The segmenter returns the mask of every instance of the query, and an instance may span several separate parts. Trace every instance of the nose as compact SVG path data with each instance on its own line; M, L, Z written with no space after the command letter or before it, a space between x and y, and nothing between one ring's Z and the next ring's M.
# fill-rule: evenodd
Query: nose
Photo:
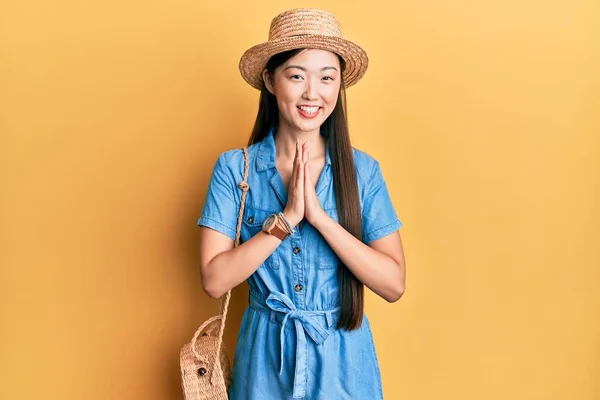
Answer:
M317 100L316 85L309 78L306 82L305 89L303 96L306 100Z

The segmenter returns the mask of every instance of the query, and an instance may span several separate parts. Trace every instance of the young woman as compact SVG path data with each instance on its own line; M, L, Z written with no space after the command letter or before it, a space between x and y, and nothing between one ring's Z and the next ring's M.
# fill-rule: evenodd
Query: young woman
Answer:
M252 47L241 57L240 70L245 81L261 91L258 115L249 142L249 187L243 217L242 244L234 248L237 218L241 203L241 191L237 185L243 179L244 155L240 149L222 153L215 165L199 225L200 229L200 264L203 288L210 297L218 298L245 280L249 283L249 305L243 317L233 364L233 377L229 392L230 399L382 399L381 379L370 326L364 312L363 285L391 303L403 296L405 282L405 260L398 230L402 225L395 212L378 162L367 154L351 147L345 111L345 89L358 81L366 71L368 60L364 50L341 36L339 24L333 15L317 9L297 9L282 13L272 20L268 42Z

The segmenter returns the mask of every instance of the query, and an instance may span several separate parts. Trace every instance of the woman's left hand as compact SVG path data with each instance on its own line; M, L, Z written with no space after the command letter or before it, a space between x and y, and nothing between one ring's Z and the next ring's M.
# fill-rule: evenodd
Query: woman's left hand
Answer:
M312 225L315 226L314 222L326 214L322 208L318 199L310 171L310 152L309 143L306 143L306 146L303 146L303 156L302 158L305 162L304 169L305 167L304 176L304 212L306 220Z

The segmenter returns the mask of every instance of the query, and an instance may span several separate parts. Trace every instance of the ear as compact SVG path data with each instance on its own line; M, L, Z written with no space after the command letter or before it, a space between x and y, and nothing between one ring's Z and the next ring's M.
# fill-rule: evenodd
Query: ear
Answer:
M264 82L267 89L271 94L275 95L274 90L273 82L272 80L272 76L267 69L265 69L262 74L262 77Z

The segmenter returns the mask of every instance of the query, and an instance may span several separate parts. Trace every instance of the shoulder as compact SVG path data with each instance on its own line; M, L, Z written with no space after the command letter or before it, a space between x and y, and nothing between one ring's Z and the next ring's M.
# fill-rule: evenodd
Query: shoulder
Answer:
M218 155L215 166L215 170L223 173L227 173L235 177L243 175L244 157L243 147L233 149L230 149L222 152ZM248 151L248 155L250 166L256 158L258 151L258 143L257 143L247 147Z
M368 183L370 179L373 175L379 168L379 162L371 155L363 151L353 147L353 153L354 161L358 179L360 185L361 181L364 184Z

